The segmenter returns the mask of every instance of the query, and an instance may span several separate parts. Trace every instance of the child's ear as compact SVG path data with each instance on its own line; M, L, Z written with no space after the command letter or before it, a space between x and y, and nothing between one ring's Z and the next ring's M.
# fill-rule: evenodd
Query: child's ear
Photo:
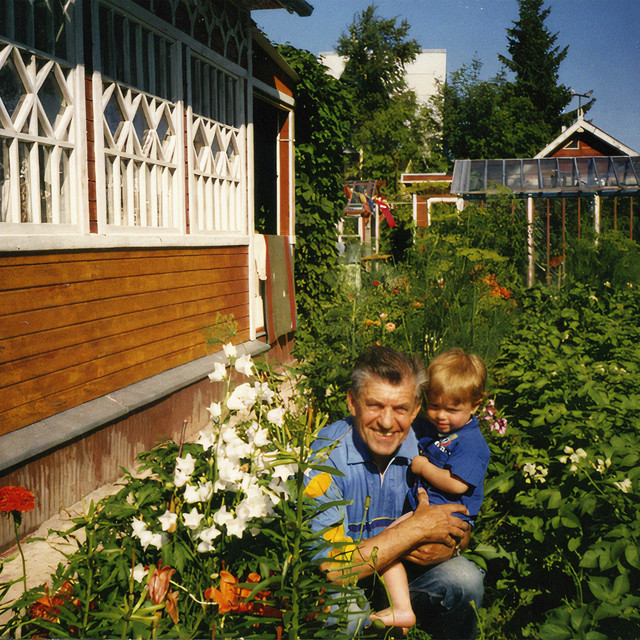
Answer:
M472 405L472 408L471 415L474 415L477 411L479 408L481 404L481 402L479 402L474 405Z

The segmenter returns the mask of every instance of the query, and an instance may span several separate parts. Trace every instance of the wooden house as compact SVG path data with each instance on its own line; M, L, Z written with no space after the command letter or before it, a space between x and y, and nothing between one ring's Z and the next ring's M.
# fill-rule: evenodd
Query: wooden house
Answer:
M284 9L308 16L313 8L303 0L5 0L0 5L0 485L24 485L36 494L36 509L25 516L25 531L99 486L117 478L138 452L167 437L179 438L184 427L193 434L207 422L206 408L220 392L206 377L220 356L221 340L233 328L233 341L247 354L271 353L278 361L289 358L295 324L292 265L295 236L293 151L295 74L251 20L251 10ZM13 538L6 519L1 519L0 548Z

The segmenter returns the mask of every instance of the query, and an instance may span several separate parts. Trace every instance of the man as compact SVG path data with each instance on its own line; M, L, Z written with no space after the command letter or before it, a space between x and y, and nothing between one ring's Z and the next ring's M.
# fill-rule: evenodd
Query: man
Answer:
M469 524L451 514L466 509L457 504L429 506L426 491L419 489L417 508L410 516L388 528L402 513L407 492L413 480L410 470L411 459L416 455L420 429L419 421L414 422L420 409L425 373L421 363L400 352L384 347L371 347L356 362L351 377L352 385L346 398L352 416L321 429L314 446L315 450L327 449L327 463L342 473L333 476L329 488L317 499L321 502L344 500L351 501L345 506L333 505L319 512L312 523L315 530L327 530L326 538L338 542L353 541L356 546L349 569L356 574L360 585L367 588L374 573L380 574L397 560L404 560L410 579L411 603L420 627L436 638L474 638L476 619L471 601L479 608L483 594L482 573L473 563L457 555L469 543L470 529ZM343 569L328 561L322 566L330 580L340 580Z

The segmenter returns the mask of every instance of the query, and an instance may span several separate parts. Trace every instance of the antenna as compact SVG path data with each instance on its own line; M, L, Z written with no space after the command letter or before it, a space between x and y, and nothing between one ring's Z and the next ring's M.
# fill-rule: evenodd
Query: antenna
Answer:
M593 92L593 88L585 93L581 94L571 90L571 97L577 96L579 98L578 119L582 119L584 115L582 109L582 98L589 98Z

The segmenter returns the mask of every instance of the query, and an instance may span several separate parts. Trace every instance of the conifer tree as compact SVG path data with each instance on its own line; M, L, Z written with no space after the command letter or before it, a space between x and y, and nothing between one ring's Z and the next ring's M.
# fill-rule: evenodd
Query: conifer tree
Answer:
M543 7L543 0L519 0L519 18L507 32L507 50L510 57L499 55L499 59L507 69L515 74L515 80L510 87L511 95L510 100L519 113L521 122L526 124L526 137L530 150L539 150L561 130L562 125L566 123L567 117L562 114L571 99L570 89L559 82L559 67L568 54L568 45L561 49L556 43L558 34L552 34L544 24L551 10Z

